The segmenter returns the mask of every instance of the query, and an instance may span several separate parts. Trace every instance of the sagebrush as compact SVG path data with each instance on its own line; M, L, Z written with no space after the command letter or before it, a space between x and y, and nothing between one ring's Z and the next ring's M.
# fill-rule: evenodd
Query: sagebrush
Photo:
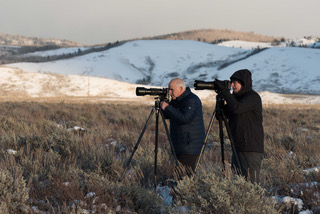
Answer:
M227 171L222 172L220 144L216 121L210 131L207 146L200 162L200 168L195 176L179 178L177 187L172 186L172 202L168 203L158 193L154 192L155 180L157 186L167 185L170 180L178 178L175 174L175 161L172 155L164 128L160 122L157 178L154 177L154 157L155 123L154 118L148 127L129 167L124 169L128 159L131 154L151 109L152 105L117 104L115 103L101 104L14 102L0 103L0 133L1 197L0 210L4 213L14 213L19 212L32 213L38 210L51 213L83 213L87 212L98 213L177 213L181 212L224 213L253 213L258 209L260 213L289 212L271 200L273 195L285 195L302 199L304 209L319 210L319 187L320 173L306 173L305 169L320 166L320 146L318 142L320 131L320 109L311 108L264 108L265 154L261 174L261 185L247 183L243 178L235 176L228 170L231 155L230 142L225 138L225 155ZM209 122L214 106L204 106L205 127Z

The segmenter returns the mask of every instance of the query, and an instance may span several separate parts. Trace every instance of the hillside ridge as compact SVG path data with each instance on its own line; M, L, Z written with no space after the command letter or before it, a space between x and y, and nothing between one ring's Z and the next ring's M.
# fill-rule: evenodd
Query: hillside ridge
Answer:
M27 36L10 34L4 33L0 33L0 45L9 46L35 46L37 47L55 45L53 46L66 47L78 47L83 46L83 45L76 42L63 39L51 38L27 37L29 36Z
M166 40L187 40L200 41L210 43L217 43L222 41L235 40L239 40L251 42L271 42L278 41L286 39L282 37L277 37L264 35L260 34L256 34L253 32L246 32L224 29L226 30L214 29L197 29L191 30L178 32L167 34L137 38L130 39L121 41L122 42L138 40L157 40L161 39ZM4 33L0 33L0 45L13 46L42 46L55 45L61 47L73 47L86 46L76 42L63 39L59 39L32 37ZM105 45L111 42L106 42L99 45ZM113 41L116 42L121 42L119 41Z
M277 42L286 39L282 37L278 37L268 36L260 34L256 34L253 32L245 32L230 30L224 29L226 30L214 29L200 29L196 30L192 30L174 33L148 37L142 38L143 39L153 40L157 39L172 40L189 40L205 42L210 43L218 43L223 41L234 40L239 40L251 42Z

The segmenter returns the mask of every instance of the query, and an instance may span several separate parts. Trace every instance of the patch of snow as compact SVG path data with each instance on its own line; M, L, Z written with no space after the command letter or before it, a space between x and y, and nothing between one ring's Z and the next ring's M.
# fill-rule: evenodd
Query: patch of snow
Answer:
M303 202L302 200L298 198L294 198L289 196L273 196L274 199L279 203L283 203L288 205L293 204L297 206L299 212L300 211L301 211L303 207Z
M308 174L316 172L316 173L320 172L320 167L313 167L315 168L311 168L303 170L304 173Z
M6 152L7 154L16 155L17 153L17 151L12 149L7 149Z
M233 40L231 41L227 41L219 43L216 45L222 46L236 48L246 49L247 50L259 48L268 48L273 47L271 43L255 42L250 42L237 40ZM285 44L280 45L283 46L285 46Z

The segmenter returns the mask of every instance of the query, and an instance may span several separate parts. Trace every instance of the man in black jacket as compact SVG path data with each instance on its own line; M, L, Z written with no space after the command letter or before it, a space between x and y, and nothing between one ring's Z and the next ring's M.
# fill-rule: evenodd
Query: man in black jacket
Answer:
M220 92L226 101L226 115L229 123L237 155L239 159L240 165L239 167L236 161L233 153L232 157L232 167L249 180L253 182L259 182L260 167L263 158L264 148L264 134L262 122L262 102L259 94L252 89L252 83L251 72L246 69L236 71L230 78L231 80L231 86L233 89L233 94L230 94L230 90L227 89L222 81L215 81Z
M178 160L185 166L193 171L194 171L197 159L201 151L205 136L205 132L203 119L202 108L202 104L198 96L191 92L190 87L186 88L185 83L182 79L176 78L171 80L169 84L169 93L172 99L169 103L165 102L161 102L161 108L166 118L170 119L170 133L172 141Z

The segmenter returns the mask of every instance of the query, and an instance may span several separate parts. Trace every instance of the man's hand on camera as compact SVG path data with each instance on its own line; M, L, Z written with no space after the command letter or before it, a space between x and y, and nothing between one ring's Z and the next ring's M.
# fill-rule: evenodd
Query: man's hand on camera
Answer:
M170 104L166 103L168 102L162 101L160 104L161 109L164 110L165 110L165 108Z
M228 83L226 81L222 81L217 79L215 79L214 84L218 91L220 92L228 88Z

